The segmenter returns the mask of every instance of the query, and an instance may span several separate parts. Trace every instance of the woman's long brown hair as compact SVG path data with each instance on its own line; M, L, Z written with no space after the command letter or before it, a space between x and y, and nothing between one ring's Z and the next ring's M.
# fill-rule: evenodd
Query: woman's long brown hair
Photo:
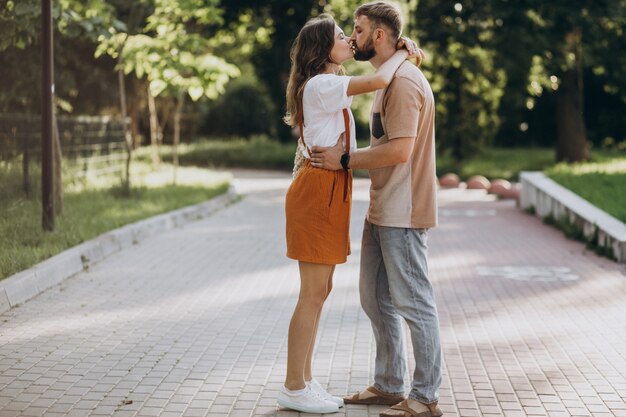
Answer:
M286 124L293 127L303 121L302 98L305 85L310 78L323 72L327 65L331 61L330 54L334 44L335 22L330 15L323 14L308 21L299 32L292 46L290 57L291 61L291 68L286 95L286 113L283 119Z

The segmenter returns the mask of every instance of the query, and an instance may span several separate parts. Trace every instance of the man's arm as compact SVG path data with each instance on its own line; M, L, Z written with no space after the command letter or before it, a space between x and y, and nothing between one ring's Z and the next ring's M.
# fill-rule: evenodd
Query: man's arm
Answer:
M368 147L359 149L350 154L349 168L356 169L372 169L386 167L395 165L405 163L409 160L413 150L415 137L404 137L402 138L395 138L384 144L376 147ZM340 161L343 151L343 147L341 137L335 147L311 147L312 152L311 163L315 167L331 170L337 170L342 169Z
M347 96L352 96L375 91L379 89L386 88L391 82L397 69L405 61L407 57L416 55L410 55L406 49L402 49L395 52L395 54L378 68L375 73L366 75L352 76L350 79L348 87L346 92Z
M387 143L379 146L360 149L350 155L349 168L360 169L373 169L391 166L407 162L412 155L420 109L419 96L416 84L408 78L397 77L389 88L386 104L387 121L386 132L390 138ZM337 170L342 168L340 161L343 150L341 136L336 145L328 148L312 147L312 166L332 170Z
M374 74L370 74L357 76L352 76L349 83L346 94L350 96L366 93L385 88L390 84L399 66L408 58L415 58L419 63L425 56L424 52L410 39L406 37L402 37L398 42L397 47L398 49L395 54L377 69Z

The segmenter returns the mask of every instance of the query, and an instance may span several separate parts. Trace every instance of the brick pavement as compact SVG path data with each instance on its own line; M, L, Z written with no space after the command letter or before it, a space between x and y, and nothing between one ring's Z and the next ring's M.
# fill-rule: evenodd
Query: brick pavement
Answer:
M284 257L283 195L290 180L285 175L239 171L239 188L250 193L243 201L211 217L146 240L0 316L0 417L25 416L297 416L275 407L275 397L285 374L286 331L298 290L297 265ZM430 233L430 266L439 306L445 367L440 403L447 416L626 416L626 278L623 267L587 252L581 244L564 239L561 233L543 225L538 219L520 212L509 201L496 201L477 192L446 190L440 192L441 226ZM352 232L353 254L348 263L337 268L334 289L324 311L314 367L317 376L336 395L364 388L371 381L374 347L369 323L359 305L357 284L360 230L367 203L367 181L358 179L355 187ZM353 417L377 416L382 407L348 406L338 414Z

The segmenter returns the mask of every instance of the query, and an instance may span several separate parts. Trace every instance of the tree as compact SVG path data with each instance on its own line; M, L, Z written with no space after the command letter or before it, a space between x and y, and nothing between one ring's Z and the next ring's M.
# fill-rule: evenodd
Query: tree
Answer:
M611 52L626 47L624 32L626 25L626 2L620 0L543 2L538 0L498 1L475 0L450 3L421 0L417 9L418 38L433 60L430 75L438 105L438 135L443 148L451 149L457 161L471 154L482 145L490 142L496 131L500 143L517 144L526 137L529 113L535 119L553 120L556 127L557 160L576 161L588 158L587 135L583 104L585 96L583 74L592 74L595 84L602 84L606 95L621 101L624 109L626 84L623 76L626 60L623 54ZM540 112L535 109L537 99L542 96L554 96L554 104L546 110L549 101L542 100ZM618 110L596 102L616 118L621 118Z
M555 104L554 115L557 127L557 139L556 156L559 161L575 162L588 159L587 131L584 117L583 98L585 93L583 79L585 67L589 67L599 75L604 75L604 88L617 94L621 91L621 102L626 102L623 70L626 66L626 60L622 54L611 52L626 47L624 32L626 25L626 3L622 0L605 0L590 2L584 0L543 2L538 0L527 0L520 2L498 3L497 11L510 16L515 13L524 15L529 24L523 36L533 41L524 44L532 53L529 92L536 97L542 96L545 90L555 92ZM500 51L506 57L508 51Z
M305 1L277 0L270 2L259 2L255 0L230 0L224 4L224 17L227 22L235 22L241 14L251 11L251 15L258 22L262 22L266 29L267 39L260 37L254 47L254 53L251 58L256 74L266 85L270 95L275 104L274 119L281 121L285 110L285 92L290 69L290 50L292 43L300 29L311 15L321 12L324 8L318 2L310 3ZM288 142L293 140L291 129L281 122L277 124L277 133L280 140L284 142Z
M576 15L581 12L579 8L567 10L573 6L554 2L547 5L537 4L528 11L537 33L542 34L538 38L540 48L535 48L537 53L533 58L531 92L536 95L541 95L546 87L556 91L557 147L556 152L557 161L564 160L570 162L587 160L589 155L583 112L583 96L582 73L583 59L581 22Z
M18 2L11 0L7 0L4 8L0 8L0 52L12 54L15 50L22 50L36 43L40 38L41 4L36 0L22 0ZM53 4L53 23L58 31L69 37L77 38L103 30L111 21L110 6L96 0L79 1L75 0L60 0ZM52 127L53 126L52 145L54 161L53 188L57 215L63 212L62 160L60 140L55 112L53 111ZM37 76L33 70L30 75L21 73L13 79L16 87L28 91L27 86L32 85L33 81ZM32 104L38 100L31 97L31 103L26 99L27 104ZM26 67L32 70L34 66Z
M490 144L499 126L498 109L506 77L505 71L495 66L495 53L491 46L498 23L490 14L489 1L478 1L454 4L433 0L419 1L417 9L417 31L420 44L428 53L429 58L426 62L426 71L436 97L438 146L442 150L449 150L457 165L465 159L474 155L484 146Z
M528 90L534 45L538 42L536 31L528 30L533 24L528 14L519 10L528 2L524 0L518 0L515 8L506 3L500 2L493 4L493 13L497 29L491 46L495 53L494 64L506 73L506 81L498 110L500 125L494 141L499 145L514 146L528 146L528 126L527 115L535 104Z
M174 139L176 163L176 147L180 139L180 114L187 94L194 102L204 96L215 100L223 91L230 78L240 75L238 68L213 54L208 40L200 32L207 25L218 24L222 22L217 0L206 1L200 0L155 0L153 13L147 18L146 24L141 33L133 35L123 32L112 31L109 37L100 37L101 44L96 52L98 56L106 53L119 59L120 65L126 74L133 73L140 79L146 77L149 83L147 92L150 110L151 140L153 147L153 162L158 163L157 144L158 126L155 97L162 95L172 97L176 100Z
M208 115L205 121L212 134L234 137L242 137L250 139L253 135L264 134L271 134L274 125L268 121L274 114L274 104L261 84L251 76L244 76L234 81L230 82L224 94L209 106Z
M90 36L94 40L98 35L107 31L112 25L117 26L121 23L112 16L113 9L111 5L100 0L56 0L53 4L53 16L56 29L65 36L72 37ZM4 7L0 8L0 51L13 47L23 49L37 42L39 37L41 10L39 0L6 0Z

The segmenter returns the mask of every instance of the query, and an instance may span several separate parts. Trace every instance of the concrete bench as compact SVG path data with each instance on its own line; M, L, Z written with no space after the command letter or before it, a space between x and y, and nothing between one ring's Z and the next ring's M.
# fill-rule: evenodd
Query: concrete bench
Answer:
M621 263L626 263L626 227L624 223L598 208L576 194L555 182L540 172L522 172L520 176L522 187L520 203L521 208L525 210L532 210L541 218L551 217L557 220L565 220L579 227L587 239L591 239L597 234L597 245L612 250L614 257Z

